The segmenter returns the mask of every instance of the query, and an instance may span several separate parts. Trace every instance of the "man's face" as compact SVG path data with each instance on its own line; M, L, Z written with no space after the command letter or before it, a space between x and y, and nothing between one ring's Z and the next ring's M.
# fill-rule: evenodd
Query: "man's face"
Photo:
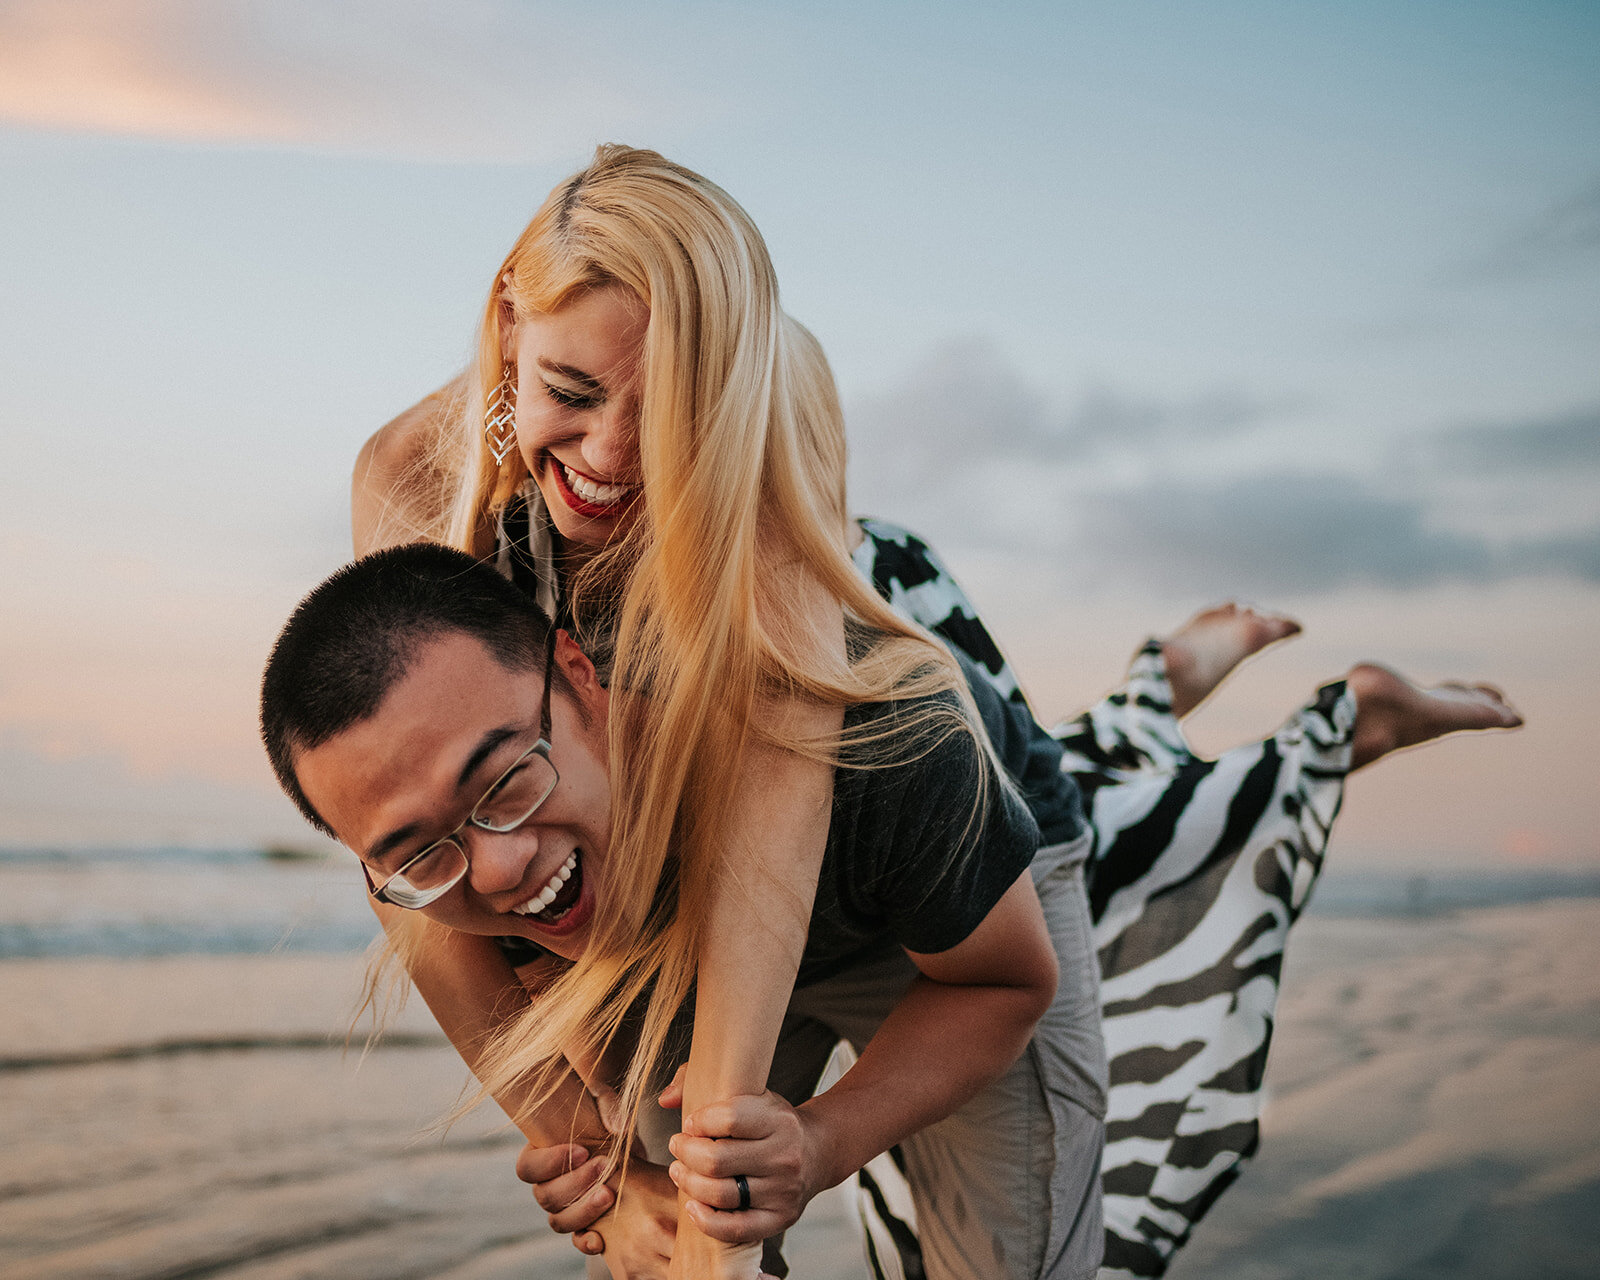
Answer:
M451 632L426 642L374 715L295 757L296 774L309 801L381 883L424 848L457 828L487 789L538 739L543 673L507 670L476 637ZM510 832L493 833L469 824L459 832L470 866L464 879L422 912L450 928L477 934L523 936L568 959L581 954L603 878L610 831L610 791L605 738L607 699L589 663L565 635L560 636L554 660L575 686L576 701L557 687L552 693L551 761L560 776L552 792L527 822ZM566 890L540 914L523 913L551 882ZM577 862L567 882L559 878L570 857Z

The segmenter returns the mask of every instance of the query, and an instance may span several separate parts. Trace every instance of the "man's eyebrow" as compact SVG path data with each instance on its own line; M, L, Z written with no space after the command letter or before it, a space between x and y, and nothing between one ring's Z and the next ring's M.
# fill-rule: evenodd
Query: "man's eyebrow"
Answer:
M528 725L504 725L486 732L465 762L457 778L457 788L465 787L473 775L483 764L488 757L506 741L528 731Z
M375 866L381 863L384 858L396 848L411 840L421 828L417 823L409 823L389 833L367 851L362 860Z
M487 731L480 739L464 763L458 775L456 785L457 789L465 788L473 776L493 753L507 741L530 731L528 725L503 725ZM398 847L413 839L422 828L416 823L408 823L388 833L370 848L364 857L365 861L376 864Z
M559 375L586 388L597 390L603 389L603 384L595 376L575 367L541 357L536 362L542 369Z

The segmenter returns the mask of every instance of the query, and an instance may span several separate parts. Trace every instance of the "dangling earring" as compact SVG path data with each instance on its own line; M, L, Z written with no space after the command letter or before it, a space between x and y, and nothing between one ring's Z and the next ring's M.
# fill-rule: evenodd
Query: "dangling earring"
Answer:
M503 365L503 377L489 397L484 414L484 436L498 468L515 447L515 421L516 387L511 367Z

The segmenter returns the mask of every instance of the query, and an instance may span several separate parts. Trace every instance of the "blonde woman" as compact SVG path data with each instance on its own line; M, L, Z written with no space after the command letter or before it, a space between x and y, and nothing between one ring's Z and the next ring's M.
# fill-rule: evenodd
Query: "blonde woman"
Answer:
M573 1060L608 1097L601 1056L632 1004L647 996L638 1055L623 1067L614 1127L629 1129L681 998L698 982L698 1005L682 1101L691 1117L717 1099L761 1097L802 947L828 825L832 753L847 705L963 688L950 656L884 601L968 651L1003 695L1020 697L1002 658L930 551L901 530L846 522L843 430L831 377L814 341L782 313L765 247L741 208L711 183L648 152L605 146L591 165L555 190L509 254L487 300L475 369L373 438L357 465L353 502L357 551L425 536L500 562L600 656L611 677L612 859L630 877L596 929L592 969L560 987L564 1003L533 1039L482 1054L483 1017L461 1014L508 980L504 960L468 940L412 937L417 921L385 920L416 984L492 1090L511 1097L530 1066ZM1112 1260L1133 1274L1155 1274L1250 1148L1282 939L1316 872L1347 768L1453 729L1510 726L1515 717L1490 690L1420 691L1379 668L1358 668L1267 742L1215 764L1194 759L1176 724L1242 658L1294 629L1286 620L1221 609L1141 654L1129 688L1061 732L1069 748L1061 766L1093 789L1103 975L1137 1006L1196 927L1234 941L1257 920L1254 969L1212 978L1250 992L1242 1014L1220 1027L1195 996L1189 1036L1207 1051L1155 1082L1178 1091L1173 1118L1128 1115L1139 1156L1108 1202ZM740 1214L713 1215L691 1200L678 1224L674 1275L754 1274L753 1253L720 1253L703 1229L748 1242ZM1198 1181L1178 1121L1205 1068L1223 1074L1243 1051L1230 1117ZM531 1163L556 1226L581 1227L614 1203L605 1157L562 1179ZM1176 808L1208 835L1202 846L1151 832L1144 816ZM1114 1047L1144 1074L1124 1096L1149 1095L1151 1058L1133 1030ZM693 1145L682 1153L681 1176L716 1178ZM876 637L867 660L846 652L846 629ZM675 912L656 910L664 872L679 888ZM631 1228L603 1217L590 1246ZM1241 795L1254 818L1237 831ZM1115 1060L1110 1116L1119 1119Z

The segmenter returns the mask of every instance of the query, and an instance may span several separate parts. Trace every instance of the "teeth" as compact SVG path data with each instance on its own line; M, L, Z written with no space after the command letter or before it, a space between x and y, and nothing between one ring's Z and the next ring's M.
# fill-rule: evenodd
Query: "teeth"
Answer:
M561 464L568 484L574 493L586 502L596 505L610 505L615 503L628 493L629 486L618 484L599 484L576 472L565 464Z
M548 907L571 877L577 865L578 856L576 849L568 858L537 895L512 909L514 913L526 915L536 914Z

